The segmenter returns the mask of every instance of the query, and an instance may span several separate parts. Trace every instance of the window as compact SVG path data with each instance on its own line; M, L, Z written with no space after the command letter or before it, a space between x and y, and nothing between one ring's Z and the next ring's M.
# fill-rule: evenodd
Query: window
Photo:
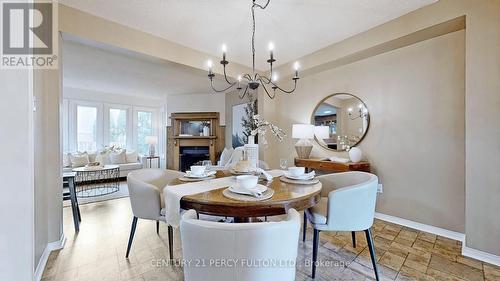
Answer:
M137 150L139 154L148 154L148 144L145 143L146 136L150 136L153 135L153 116L152 112L142 111L137 111Z
M93 151L97 150L97 107L81 106L77 106L77 126L76 130L77 148L78 151Z
M109 146L116 146L122 148L126 148L127 124L127 110L123 109L118 109L111 108L109 111Z

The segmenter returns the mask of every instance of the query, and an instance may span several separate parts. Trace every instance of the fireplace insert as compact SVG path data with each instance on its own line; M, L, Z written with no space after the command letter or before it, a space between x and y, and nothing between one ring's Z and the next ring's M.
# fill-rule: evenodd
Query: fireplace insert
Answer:
M207 160L209 160L210 156L209 151L209 147L207 146L183 146L185 147L180 147L180 156L179 154L180 160L180 171L184 172L190 169L190 165L191 166L200 161Z

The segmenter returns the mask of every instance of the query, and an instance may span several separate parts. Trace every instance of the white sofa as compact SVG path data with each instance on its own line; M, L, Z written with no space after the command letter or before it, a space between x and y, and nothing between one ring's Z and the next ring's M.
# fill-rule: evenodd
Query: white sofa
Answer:
M131 162L127 161L127 163L119 164L115 164L119 166L120 170L120 177L127 177L128 173L132 171L141 169L146 166L145 165L145 161L146 157L138 155L135 162ZM72 167L71 163L66 163L69 161L63 161L63 172L72 172L72 171L74 167ZM98 153L96 153L88 153L90 162L92 162L96 161L96 156L94 155ZM62 156L65 158L70 156L67 155L71 153L66 153ZM112 165L116 165L112 163L107 163L105 164Z

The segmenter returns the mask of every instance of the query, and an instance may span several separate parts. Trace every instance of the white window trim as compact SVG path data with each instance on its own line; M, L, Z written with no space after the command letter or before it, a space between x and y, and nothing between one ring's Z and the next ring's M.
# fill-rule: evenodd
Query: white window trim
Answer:
M150 112L152 113L152 117L153 135L160 137L158 132L160 131L159 128L158 118L159 116L159 111L157 108L134 106L133 109L133 146L137 152L138 148L138 129L137 131L138 122L137 113L140 112ZM160 139L159 139L157 147L157 154L161 153L162 152L162 148L160 146Z
M61 130L66 130L67 140L64 140L64 152L77 152L77 106L87 106L97 108L97 126L96 130L97 136L97 150L102 149L105 145L109 145L109 109L115 108L127 110L127 132L126 149L130 151L132 150L137 151L138 147L137 139L138 135L137 124L137 111L152 112L152 118L153 134L158 136L157 155L165 155L165 136L166 132L163 131L166 127L162 125L165 121L164 110L162 107L136 106L123 104L107 103L75 99L63 99L63 118L67 118L67 126L63 125Z
M130 150L134 147L133 142L133 125L132 126L129 124L133 124L132 108L133 107L129 105L111 104L104 104L103 127L104 129L103 140L106 145L110 145L110 119L109 121L110 113L110 109L117 109L126 110L126 150Z
M77 151L77 107L80 106L93 107L97 108L96 125L96 146L97 150L101 149L104 143L103 140L103 107L102 103L88 101L76 100L69 100L69 132L68 137L69 139L70 151L73 152Z

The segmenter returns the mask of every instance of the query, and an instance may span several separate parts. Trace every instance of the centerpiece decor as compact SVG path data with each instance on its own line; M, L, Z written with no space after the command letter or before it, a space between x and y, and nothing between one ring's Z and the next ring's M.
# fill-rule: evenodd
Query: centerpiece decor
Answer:
M263 119L258 114L253 116L253 121L255 128L251 132L248 138L248 143L244 145L245 150L245 154L250 166L255 169L258 168L259 158L259 148L258 144L255 144L255 136L258 135L260 140L263 145L267 145L266 133L269 131L281 142L286 135L282 129L275 125Z

